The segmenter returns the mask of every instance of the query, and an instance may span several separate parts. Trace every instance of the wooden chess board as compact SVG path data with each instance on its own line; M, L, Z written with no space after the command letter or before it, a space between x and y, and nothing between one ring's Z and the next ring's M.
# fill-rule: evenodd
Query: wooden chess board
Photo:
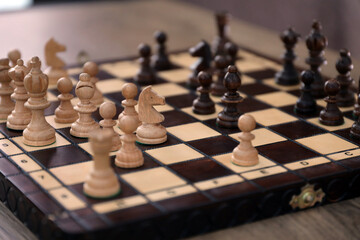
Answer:
M223 129L216 126L215 121L217 114L222 108L220 98L212 97L216 104L216 113L209 115L196 115L191 111L192 102L196 97L196 93L186 88L186 81L190 72L189 67L195 60L187 52L171 53L171 60L176 66L170 70L158 72L158 83L153 86L154 91L166 98L166 105L156 108L165 115L164 125L169 133L167 142L157 146L137 145L143 150L145 163L141 168L127 170L113 166L121 183L122 193L113 199L97 200L87 198L82 191L83 182L91 166L91 150L87 140L73 137L69 134L69 124L58 124L54 122L54 111L59 103L56 98L58 91L53 87L49 87L48 96L51 106L45 111L47 120L56 130L57 143L43 147L30 147L21 143L22 133L9 130L4 123L0 123L0 199L30 229L44 239L69 239L76 236L82 239L142 239L169 239L189 236L295 211L289 204L293 196L299 194L302 187L309 183L315 185L315 189L322 189L325 196L320 205L360 196L360 142L349 138L349 129L353 123L352 108L342 109L346 117L343 125L334 127L322 126L316 116L299 116L294 113L293 107L300 93L299 86L284 87L276 84L273 77L281 67L279 63L241 49L236 66L242 71L241 95L246 99L238 106L242 112L252 114L257 121L256 138L253 142L260 154L260 163L252 167L239 167L230 162L231 152L238 143L237 135L238 129ZM118 114L122 111L121 86L131 80L138 68L137 63L133 58L100 63L98 87L106 99L116 104ZM75 85L82 68L70 68L69 72ZM92 116L99 122L100 118L98 112ZM319 111L325 102L319 100ZM74 97L73 104L79 101Z

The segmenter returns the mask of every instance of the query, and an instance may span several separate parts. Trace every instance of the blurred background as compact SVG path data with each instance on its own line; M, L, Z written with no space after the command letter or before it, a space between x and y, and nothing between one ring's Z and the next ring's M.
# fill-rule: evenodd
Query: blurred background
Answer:
M287 1L281 0L274 0L270 1L266 0L224 0L220 1L216 0L183 0L182 2L198 7L216 11L226 10L230 12L233 17L274 31L280 34L284 30L289 26L293 26L297 32L301 34L303 41L309 33L313 19L317 19L322 23L324 34L328 37L329 47L337 51L341 48L348 48L351 52L354 58L360 59L360 44L357 43L360 39L360 32L357 28L357 23L359 22L360 0L291 0ZM83 4L99 2L121 2L119 1L89 0L59 0L55 1L43 0L14 0L4 1L0 1L0 15L16 11L28 11L46 6L50 6L56 8L60 5ZM213 22L209 22L209 27L216 29ZM152 21L156 21L156 15L153 15ZM183 11L178 14L188 14ZM126 1L129 2L140 2L138 1ZM143 16L139 16L140 21ZM183 26L185 28L190 26Z

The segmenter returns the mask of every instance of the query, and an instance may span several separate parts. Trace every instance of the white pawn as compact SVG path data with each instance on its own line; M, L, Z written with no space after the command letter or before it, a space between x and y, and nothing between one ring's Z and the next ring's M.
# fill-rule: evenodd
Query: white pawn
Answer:
M111 147L112 137L113 136L112 132L107 129L103 130L98 129L90 134L90 141L91 147L93 151L93 165L91 170L85 181L83 188L84 194L90 197L95 198L110 198L115 196L120 193L121 190L119 182L110 162L109 153Z
M137 86L135 84L131 83L127 83L123 85L122 90L122 95L124 96L125 100L122 101L122 105L124 108L123 112L120 114L119 115L118 120L120 121L121 118L126 115L127 116L135 118L138 122L138 126L139 125L141 124L138 114L135 109L135 105L137 105L137 101L133 99L136 97L136 96L138 92Z
M240 140L240 144L233 150L232 157L232 163L241 166L251 166L255 165L259 163L258 152L253 146L251 141L255 139L255 136L251 132L256 128L256 122L254 118L250 115L245 114L240 116L238 120L238 126L241 131L238 136Z
M125 115L119 121L119 127L125 134L121 136L122 144L120 150L116 153L115 164L116 166L124 168L134 168L142 166L144 162L142 151L135 145L136 137L134 133L138 126L138 120L133 117Z
M68 77L61 77L57 82L57 88L61 94L58 95L58 99L60 100L60 105L56 108L55 113L55 122L60 123L71 123L75 122L78 118L78 114L74 109L72 105L71 100L74 96L70 93L73 87L73 85L71 81Z
M93 98L92 96L91 102L95 104L95 105L99 105L103 103L104 101L102 93L99 90L96 85L99 80L96 76L97 75L99 71L98 66L95 62L86 62L83 67L83 72L84 72L90 75L90 81L94 84L95 88L95 92Z
M121 142L120 137L114 130L114 126L116 125L116 121L112 119L115 117L116 113L116 107L114 103L112 102L105 102L100 105L99 111L100 115L100 116L104 119L100 121L100 125L103 129L107 129L112 132L113 136L112 145L110 152L119 150L121 146Z
M89 133L95 130L100 128L99 123L95 122L91 115L97 110L97 107L90 101L94 94L95 89L94 88L94 84L90 82L90 76L86 73L81 73L79 77L79 81L76 86L75 92L80 101L74 109L79 113L79 118L71 125L70 134L73 136L81 138L89 138Z

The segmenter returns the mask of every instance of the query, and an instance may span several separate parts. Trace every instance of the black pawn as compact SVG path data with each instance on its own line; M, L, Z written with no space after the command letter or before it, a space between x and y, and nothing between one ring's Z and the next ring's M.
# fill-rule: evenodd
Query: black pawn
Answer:
M228 62L229 60L229 65L236 65L236 63L238 52L238 46L235 44L231 42L227 42L225 45L225 49L227 54Z
M137 82L142 85L147 85L154 84L156 81L156 73L150 64L151 49L149 45L143 43L138 46L138 48L140 56L139 62L140 64L140 68L136 75L134 79Z
M337 103L336 96L340 90L340 85L337 80L333 79L329 79L325 84L324 88L325 92L325 93L329 96L324 99L327 103L326 107L320 113L319 121L323 124L329 126L336 126L340 125L344 123L344 120L342 112L338 109Z
M224 86L224 82L223 82L226 72L226 68L228 65L228 63L226 57L219 55L215 57L215 66L216 70L215 71L215 75L217 76L217 80L213 83L211 85L211 91L212 95L217 96L222 96L227 92L227 88Z
M314 81L315 75L314 77L314 73L310 70L306 70L301 73L301 80L303 84L301 88L301 95L299 99L297 101L294 109L296 113L303 114L309 114L313 113L317 111L317 105L315 100L311 93L311 85Z
M157 43L156 47L157 51L157 52L153 57L153 67L157 70L166 70L170 69L172 65L170 61L166 52L166 47L165 43L167 40L167 36L164 32L160 31L156 31L158 32L155 32L154 36Z
M201 71L198 75L198 80L201 86L197 88L197 91L201 94L198 98L193 101L193 105L192 109L194 113L199 114L205 115L207 114L211 114L215 112L215 106L214 102L210 99L209 95L210 91L210 86L212 82L212 77L209 73Z
M350 75L350 73L353 68L352 61L350 56L350 52L346 49L341 49L340 52L340 58L336 63L336 68L339 74L336 79L339 82L340 86L340 90L337 96L337 105L341 107L349 107L353 105L354 105L355 101L354 93L353 92L350 88L351 83L352 84L353 80Z
M324 81L320 73L320 66L326 62L324 55L324 50L327 46L328 42L326 37L321 33L322 26L318 21L314 21L312 27L312 31L311 29L310 35L307 36L306 41L306 45L309 51L309 56L306 60L306 64L310 65L311 69L315 74L315 80L312 86L312 93L315 98L321 98L325 96L324 91Z
M359 90L358 89L357 100L357 104L356 102L355 107L353 113L354 117L356 120L352 126L350 130L350 136L355 139L360 139L360 116L359 118L360 112L360 90ZM359 82L360 84L360 79ZM360 86L359 88L360 89Z
M224 95L221 100L224 105L224 110L218 114L216 121L217 125L221 127L228 128L238 128L237 124L238 120L242 113L238 111L238 104L243 101L243 98L239 95L238 90L241 85L241 80L240 75L235 66L230 65L224 79L224 84L228 91Z
M360 96L359 98L360 94L360 85L358 85L357 98L357 100L354 106L353 115L354 119L358 119L360 115ZM360 84L360 77L359 80L358 84Z
M295 68L294 64L293 63L296 58L296 56L294 53L294 48L300 36L299 34L295 32L293 28L289 28L289 29L284 31L280 37L283 42L285 46L286 50L282 58L284 62L283 66L283 70L279 72L275 75L275 79L278 84L283 85L295 85L299 83L299 79L298 72Z

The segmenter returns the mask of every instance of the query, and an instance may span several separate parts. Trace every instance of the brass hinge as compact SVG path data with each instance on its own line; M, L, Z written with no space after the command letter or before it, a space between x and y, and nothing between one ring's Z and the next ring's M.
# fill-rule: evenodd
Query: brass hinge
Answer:
M317 190L314 189L314 185L306 184L305 186L301 188L301 193L298 195L293 195L291 200L289 204L290 204L293 209L297 208L303 209L308 208L314 206L317 202L321 202L325 196L325 194L321 188Z

